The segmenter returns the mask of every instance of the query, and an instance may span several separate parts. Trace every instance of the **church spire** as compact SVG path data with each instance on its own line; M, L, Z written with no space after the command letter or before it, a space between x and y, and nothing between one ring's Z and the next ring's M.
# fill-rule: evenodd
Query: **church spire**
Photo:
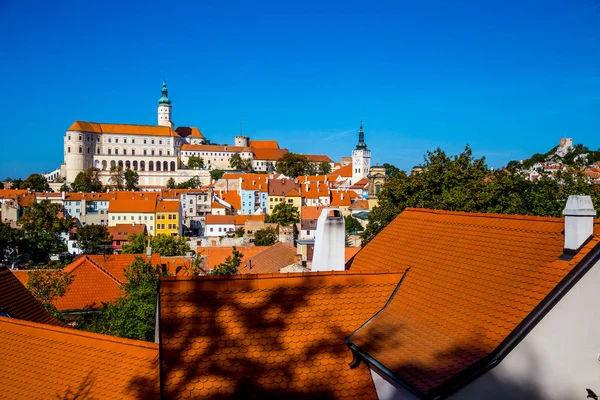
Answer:
M171 106L171 102L168 98L168 92L166 80L163 80L162 89L162 95L158 102L159 105L163 105L162 104Z
M363 129L362 120L361 121L359 132L359 141L356 147L357 150L366 150L367 148L367 146L365 142L364 141L364 133Z

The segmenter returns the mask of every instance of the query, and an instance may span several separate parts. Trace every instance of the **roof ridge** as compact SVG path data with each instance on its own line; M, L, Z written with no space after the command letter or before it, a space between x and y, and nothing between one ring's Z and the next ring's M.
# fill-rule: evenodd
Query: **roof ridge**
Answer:
M443 210L439 210L427 208L412 207L408 207L403 211L423 212L421 213L440 214L473 217L480 217L493 218L508 219L527 220L534 221L557 222L563 223L564 218L552 217L534 216L519 214L484 213L480 212L459 211Z
M142 124L121 123L109 122L96 122L92 121L76 120L75 122L87 123L89 124L110 125L117 125L138 126L148 127L159 128L164 128L173 130L173 129L167 126L158 125Z
M103 267L91 259L87 257L87 254L85 258L92 263L92 264L103 272L118 283L119 285L123 285L124 283L122 282L115 276Z
M284 273L247 274L225 275L190 276L168 276L159 278L162 281L198 281L221 280L246 280L269 279L281 279L304 278L309 278L327 276L355 276L368 277L384 275L402 275L405 271L370 271L366 273L348 270L346 271L330 271L308 272Z
M0 323L8 323L40 329L52 331L84 337L99 339L108 342L116 343L139 347L150 349L158 349L158 344L156 343L143 341L132 339L128 339L110 335L94 333L69 327L64 328L56 326L12 318L0 317Z

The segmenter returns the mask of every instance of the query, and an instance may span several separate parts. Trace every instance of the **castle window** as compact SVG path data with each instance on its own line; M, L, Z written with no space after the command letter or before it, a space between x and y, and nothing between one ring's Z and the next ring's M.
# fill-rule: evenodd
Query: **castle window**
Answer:
M155 142L153 138L151 142L153 144L155 144Z
M79 140L81 141L82 140L82 136L80 134L79 136Z
M118 148L116 148L115 151L115 155L118 155Z
M127 143L127 139L125 137L124 142L125 143Z
M132 155L135 155L135 149L132 149Z
M167 150L167 155L170 155L170 150Z
M70 147L67 148L68 153L72 152L71 151Z
M97 138L97 142L100 142L100 138L98 136Z
M111 155L111 150L109 147L108 151L108 155Z
M68 138L69 142L71 140L71 136L69 134Z
M159 144L162 144L162 140L159 140Z
M145 145L147 142L147 141L145 138L143 142Z
M151 155L154 156L155 155L155 151L153 148L151 151Z
M111 138L108 138L108 143L111 143Z
M79 153L82 153L83 149L82 150L82 146L79 146Z
M135 143L135 139L133 139L132 138L131 143Z
M162 150L159 150L159 155L162 156Z
M100 148L99 147L95 150L97 150L96 154L100 154Z
M115 143L118 143L118 138L115 138Z
M90 154L90 149L88 146L87 150L87 154Z
M124 155L127 155L127 149L124 149L123 152Z

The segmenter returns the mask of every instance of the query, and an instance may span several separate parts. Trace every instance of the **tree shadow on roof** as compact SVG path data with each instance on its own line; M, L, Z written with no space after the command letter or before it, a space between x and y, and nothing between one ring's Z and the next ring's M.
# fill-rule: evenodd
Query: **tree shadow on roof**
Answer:
M72 388L67 388L64 394L58 394L57 392L56 398L59 400L99 400L99 399L90 395L94 386L96 379L91 371L85 376L85 377L81 383L76 390L70 389Z

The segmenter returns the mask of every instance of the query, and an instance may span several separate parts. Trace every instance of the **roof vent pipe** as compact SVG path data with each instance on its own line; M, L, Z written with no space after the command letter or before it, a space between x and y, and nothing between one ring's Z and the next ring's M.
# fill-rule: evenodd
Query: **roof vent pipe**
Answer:
M593 236L594 222L594 218L596 214L590 195L571 195L568 199L563 214L565 218L564 235L564 252L568 254L574 254Z

